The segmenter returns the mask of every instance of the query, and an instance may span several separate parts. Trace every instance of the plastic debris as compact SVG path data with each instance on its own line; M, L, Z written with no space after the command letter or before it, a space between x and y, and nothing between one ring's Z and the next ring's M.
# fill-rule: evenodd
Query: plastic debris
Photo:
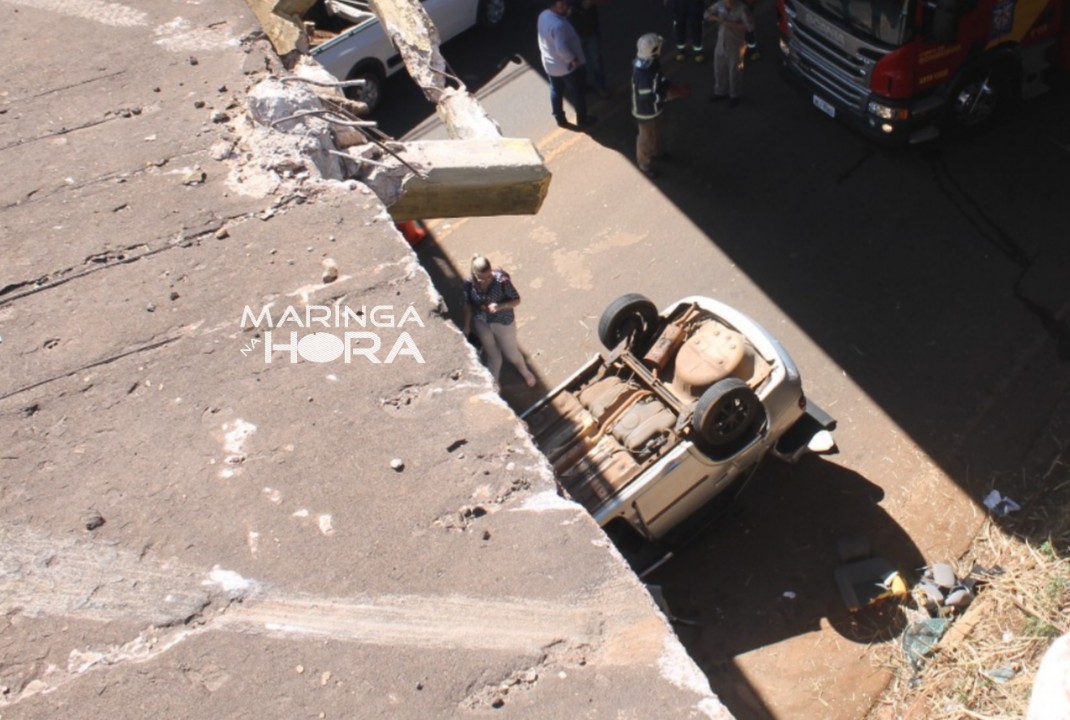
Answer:
M404 462L399 458L393 458L390 463L390 467L397 472L401 472L404 468Z
M960 585L951 591L944 600L944 605L957 608L963 608L971 602L973 598L972 592L964 586Z
M1020 510L1021 506L1013 500L1008 497L1004 496L997 490L993 489L984 499L983 503L992 513L998 517L1005 517L1012 512Z
M831 433L827 430L820 430L812 437L807 446L810 451L819 454L829 452L835 448L835 442Z
M789 590L782 593L782 597L791 600L795 599L797 596L795 592Z
M965 579L958 576L951 565L946 563L936 563L924 569L924 574L914 589L914 597L918 605L932 617L943 617L961 612L974 600L976 587L991 572L976 564Z
M1014 666L1006 666L990 670L981 670L981 674L985 677L998 683L1005 683L1010 681L1017 675L1018 671Z
M917 671L923 665L927 657L931 654L934 647L947 630L950 624L949 620L945 618L931 618L911 623L903 633L902 644L905 653L913 668Z
M876 557L866 559L841 565L834 570L834 578L842 598L848 609L853 612L865 606L891 598L903 597L909 594L908 585L896 568L887 559Z

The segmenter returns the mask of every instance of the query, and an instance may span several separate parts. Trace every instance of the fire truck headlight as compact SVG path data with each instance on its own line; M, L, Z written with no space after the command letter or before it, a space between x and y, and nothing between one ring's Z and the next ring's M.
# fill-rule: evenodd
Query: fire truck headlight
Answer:
M873 101L868 102L868 112L877 117L886 120L892 120L895 114L894 108L889 107Z
M910 109L891 107L875 101L868 102L868 112L872 115L884 120L907 120L910 116Z

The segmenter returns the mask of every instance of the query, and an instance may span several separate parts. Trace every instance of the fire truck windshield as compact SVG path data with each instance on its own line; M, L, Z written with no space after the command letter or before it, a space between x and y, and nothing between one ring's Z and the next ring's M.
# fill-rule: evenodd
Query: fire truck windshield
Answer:
M861 33L878 42L889 46L898 47L906 43L911 37L911 29L908 21L913 0L803 0L804 4L818 7L826 13L839 20L855 31Z

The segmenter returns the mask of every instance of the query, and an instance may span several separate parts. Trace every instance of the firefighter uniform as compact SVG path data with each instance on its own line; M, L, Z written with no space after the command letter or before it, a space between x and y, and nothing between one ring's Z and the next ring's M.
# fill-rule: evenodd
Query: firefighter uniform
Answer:
M653 175L651 161L662 153L663 117L663 108L667 98L669 83L662 73L659 60L662 38L650 32L639 39L637 56L633 62L632 71L632 113L638 124L638 136L636 150L636 159L638 167L648 175Z

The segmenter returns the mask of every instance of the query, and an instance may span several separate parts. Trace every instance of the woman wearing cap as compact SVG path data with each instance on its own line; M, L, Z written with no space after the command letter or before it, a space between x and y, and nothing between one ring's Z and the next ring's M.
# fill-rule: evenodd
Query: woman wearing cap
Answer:
M499 379L503 355L516 367L528 387L534 387L536 380L526 364L518 345L514 309L520 302L520 297L508 274L502 269L493 269L488 259L476 253L472 258L470 279L465 282L464 332L467 337L473 330L486 352L488 367L496 383Z

